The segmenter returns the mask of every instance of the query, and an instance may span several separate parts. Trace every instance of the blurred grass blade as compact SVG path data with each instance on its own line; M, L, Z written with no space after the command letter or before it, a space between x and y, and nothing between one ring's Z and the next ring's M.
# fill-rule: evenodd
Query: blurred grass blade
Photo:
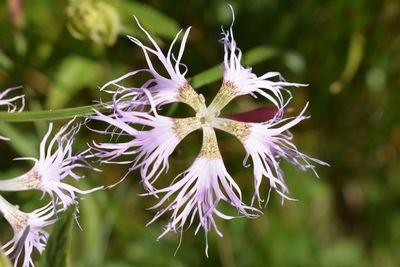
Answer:
M194 76L190 79L189 80L192 85L194 88L198 88L204 86L213 82L216 81L222 77L222 70L221 66L215 66L202 72Z
M274 47L264 46L260 46L253 48L245 53L243 57L243 61L242 63L244 66L257 64L272 58L279 55L280 51L280 50Z
M344 70L342 74L342 79L346 82L350 81L353 77L357 71L359 67L363 57L364 53L365 39L362 33L354 33L351 38L350 44L349 45L349 49L347 57L346 64Z
M78 91L95 83L99 79L101 74L100 65L96 62L87 58L79 56L70 56L64 59L57 71L53 85L49 88L49 92L46 105L51 109L63 108L73 96L78 93Z
M2 68L6 70L10 70L13 66L13 62L12 61L2 50L1 48L0 50L0 68Z
M1 135L11 138L9 145L13 147L21 156L26 157L38 157L38 149L39 145L35 137L31 134L26 133L22 134L9 123L1 122L0 125L0 131Z
M164 38L173 39L177 33L181 29L176 21L165 15L149 5L141 3L134 1L121 1L119 5L119 9L121 13L123 21L123 27L124 33L129 34L136 35L142 31L137 27L136 23L133 19L133 14L137 17L142 25L149 31L159 36ZM144 36L142 33L138 35Z
M41 256L39 262L37 266L42 267L54 266L61 267L65 267L69 266L68 264L70 251L71 235L72 224L74 220L74 216L73 215L76 207L72 206L67 211L60 215L61 219L57 222L56 222L47 244L44 252Z
M273 47L263 46L253 48L244 54L242 63L244 66L249 65L253 65L262 62L278 55L279 54L279 50ZM222 78L223 72L222 66L217 65L196 75L190 79L189 79L191 83L194 88L198 88L216 81Z
M6 255L4 255L4 251L1 248L2 245L0 243L0 266L3 267L10 267L12 266L10 261Z
M103 239L104 238L103 234L105 226L104 219L100 213L101 205L99 205L101 202L99 194L104 194L104 191L100 191L90 197L86 198L80 205L80 211L82 215L80 218L83 231L78 230L82 236L85 243L81 251L83 256L85 254L85 266L99 266L104 258L105 250L106 245ZM85 183L84 179L79 182Z
M48 129L48 122L43 120L39 121L35 121L34 123L34 126L36 130L37 136L39 136L41 137L45 135ZM43 106L41 102L37 99L33 98L28 102L29 110L34 111L41 111L43 110Z
M80 229L76 229L82 238L83 245L80 250L80 255L85 255L85 259L83 261L83 266L103 266L104 261L108 245L109 247L109 236L113 227L115 222L116 214L119 210L118 208L114 208L112 205L114 198L109 199L106 191L101 190L82 201L80 205L80 221L83 231ZM87 179L79 180L80 188L87 189L93 188L92 183L89 183L93 177L93 173L92 176ZM120 187L117 192L122 191L124 187ZM120 204L122 200L117 203Z
M24 122L46 120L58 120L71 118L75 116L80 117L94 114L92 110L94 108L101 111L106 109L100 104L96 105L92 105L79 107L45 111L37 111L13 113L0 112L0 121ZM267 60L279 54L279 50L275 48L266 46L262 46L251 49L243 55L243 62L244 66L249 65L253 65ZM189 80L195 88L201 87L216 81L222 77L222 66L215 66L198 74L191 78Z
M333 93L339 93L353 78L359 68L361 63L364 56L365 38L363 34L356 32L352 36L349 44L345 67L338 81L333 82L330 86L330 91Z
M351 37L351 38L349 46L349 51L347 55L346 65L344 68L341 79L345 82L349 82L357 71L363 57L364 53L365 40L364 36L360 33L354 33Z

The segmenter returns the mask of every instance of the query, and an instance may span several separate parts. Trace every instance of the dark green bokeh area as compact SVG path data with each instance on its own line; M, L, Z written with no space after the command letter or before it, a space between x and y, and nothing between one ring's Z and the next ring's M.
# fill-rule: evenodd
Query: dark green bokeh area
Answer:
M225 236L220 239L213 230L209 235L209 259L205 255L205 239L202 230L194 237L195 226L183 233L181 242L179 234L169 234L157 242L157 237L168 220L168 215L145 227L156 211L147 209L158 202L154 198L137 196L144 192L138 172L134 172L121 184L111 189L84 196L81 202L79 220L84 231L73 225L70 260L71 266L103 266L107 267L148 266L400 266L400 250L400 89L400 2L396 0L372 1L363 0L304 1L247 0L230 2L235 10L234 34L239 47L245 52L262 45L270 52L266 60L254 66L253 71L259 75L269 71L279 71L287 81L310 84L303 88L291 88L294 98L290 106L297 115L308 100L310 104L307 114L312 117L293 128L294 142L301 152L329 163L331 167L317 166L318 180L311 171L303 172L287 163L282 164L291 197L300 200L284 202L274 193L259 219L252 220L241 218L230 221L217 220L218 226ZM111 97L97 88L129 71L146 67L142 51L126 38L126 34L134 35L146 42L132 18L134 13L165 50L179 29L193 26L183 58L191 77L222 62L224 48L218 43L221 25L228 27L231 22L231 14L226 2L221 0L166 1L103 1L103 5L93 7L91 24L87 24L70 9L75 1L57 1L47 0L23 1L22 9L10 12L11 5L20 1L9 0L0 2L0 89L21 85L26 96L28 110L46 110L89 105L100 99L108 102ZM23 173L30 167L29 163L11 161L14 157L35 156L41 137L47 128L47 121L32 123L0 123L0 134L14 137L11 142L1 142L0 180ZM249 204L252 194L252 168L243 168L244 150L235 138L217 131L220 149L229 172L243 190L244 201ZM189 167L200 148L201 132L189 135L170 158L170 171L159 179L158 186L168 185L174 176ZM73 185L81 188L112 184L125 174L128 167L123 165L102 165L103 173L83 172L87 178ZM238 98L224 109L224 115L269 106L268 102L246 96ZM29 211L46 203L32 200L40 197L40 192L4 193L7 199ZM81 150L94 139L99 142L108 140L83 128L77 139L76 149ZM196 88L209 102L219 89L220 81ZM11 227L0 217L0 242L5 244L11 236ZM177 116L193 115L185 106L170 106L162 111ZM133 85L140 85L142 77L128 80ZM264 196L268 194L268 186L263 184Z

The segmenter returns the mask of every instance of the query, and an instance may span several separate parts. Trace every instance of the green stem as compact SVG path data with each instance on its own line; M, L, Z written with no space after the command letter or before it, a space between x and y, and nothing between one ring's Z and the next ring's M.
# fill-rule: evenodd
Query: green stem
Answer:
M105 110L102 104L94 104L96 105L91 105L78 107L61 109L45 111L27 111L10 113L6 112L0 112L0 121L17 122L27 122L47 120L56 120L67 119L75 117L80 117L92 115L94 114L93 109L101 111Z

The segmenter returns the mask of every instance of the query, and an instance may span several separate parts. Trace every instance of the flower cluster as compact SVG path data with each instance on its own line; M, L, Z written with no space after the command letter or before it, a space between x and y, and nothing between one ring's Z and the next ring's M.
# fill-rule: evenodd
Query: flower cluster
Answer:
M58 217L58 213L64 211L71 205L76 205L79 198L76 193L85 194L92 192L101 188L96 188L89 190L81 190L63 181L68 177L78 180L84 177L75 174L75 169L81 167L95 170L86 160L88 155L87 151L74 155L72 151L72 146L75 136L80 128L79 124L73 125L74 120L71 120L56 133L50 141L49 138L52 132L53 125L51 122L48 130L40 144L39 152L40 152L39 158L16 158L19 160L33 160L34 166L24 174L15 178L0 180L0 192L13 191L38 190L43 191L42 200L47 193L50 198L50 202L44 206L29 213L21 211L18 206L13 205L0 195L0 212L8 222L14 231L14 235L12 239L3 246L6 255L11 255L15 266L22 263L22 266L34 266L31 254L34 248L41 254L45 248L49 233L43 228L56 222ZM15 106L11 105L11 110L15 110ZM23 260L19 261L22 254Z
M102 113L96 110L87 120L101 121L108 126L104 129L91 129L96 132L118 138L107 142L93 142L92 147L78 154L73 153L72 146L81 125L71 120L50 138L53 131L52 122L40 145L38 158L26 157L17 160L33 160L33 167L24 174L14 178L0 181L0 192L38 190L42 192L42 199L47 195L50 200L45 206L29 213L23 212L0 195L0 212L11 226L14 232L13 238L3 246L7 255L11 255L15 265L33 266L32 253L34 249L41 253L45 248L49 233L43 228L56 222L59 213L76 204L82 194L87 194L104 187L87 190L81 190L65 182L67 177L77 180L83 178L75 172L76 168L85 168L98 171L88 163L87 158L97 159L103 163L130 164L129 171L120 181L124 180L131 171L138 170L146 192L144 196L156 196L159 202L150 208L158 210L149 224L168 213L169 219L159 238L170 232L182 232L195 224L195 233L202 229L205 233L207 254L207 235L212 230L222 237L216 223L216 217L229 220L240 217L253 218L260 216L263 203L272 190L279 194L283 199L290 199L280 164L284 160L302 170L310 169L316 173L314 164L329 165L324 162L301 153L292 142L292 134L288 131L307 117L305 113L308 102L298 116L287 117L285 111L292 97L289 87L304 87L304 84L286 82L278 72L268 72L260 76L256 75L251 68L242 66L242 52L237 46L233 34L233 23L227 31L223 30L221 41L224 49L223 68L223 78L220 89L210 104L206 104L204 96L197 93L186 78L188 69L182 60L190 30L178 33L166 53L160 47L147 31L136 21L148 38L150 45L146 45L136 38L129 35L130 40L142 49L148 67L130 72L104 85L101 89L112 94L112 103L103 104L108 112ZM247 154L242 164L247 167L250 158L253 171L253 198L247 203L237 182L229 173L221 156L215 129L224 131L236 137L242 144ZM203 134L201 149L189 168L183 171L165 188L158 188L156 182L169 168L169 159L178 145L187 135L200 129ZM260 96L274 107L222 117L220 112L228 103L242 95ZM184 118L173 118L159 114L159 110L167 104L176 102L186 104L194 110L196 116ZM0 106L5 106L8 112L22 111L24 105L24 96L5 98L15 87L0 93ZM144 73L151 77L139 87L126 87L120 83L126 79ZM182 39L177 54L173 54L174 46L178 39ZM223 204L232 207L230 212L220 209ZM270 192L264 193L261 186L265 182ZM18 108L16 102L22 102L22 107ZM157 70L155 66L161 64L162 68ZM3 141L10 139L0 136ZM117 89L107 89L113 85Z
M286 82L278 72L269 72L258 77L251 69L242 66L242 52L237 46L233 36L232 26L226 31L222 31L221 42L224 48L223 73L222 85L211 103L207 107L204 97L196 92L185 77L188 68L181 62L190 28L184 32L177 56L172 53L176 40L180 38L180 31L165 54L150 35L138 22L139 26L147 36L151 45L147 46L137 39L129 35L129 39L142 49L148 66L126 74L106 84L103 88L114 85L117 89L113 92L114 103L107 106L111 111L109 115L98 112L90 119L104 122L109 126L106 131L96 130L101 133L128 137L127 142L94 143L95 156L105 163L115 162L122 164L130 164L130 171L139 169L142 183L147 191L144 195L161 197L158 203L151 209L159 209L150 224L163 215L169 213L170 219L159 238L171 231L182 232L193 224L197 224L196 233L200 228L204 229L206 235L213 227L218 234L222 235L215 222L215 216L225 219L240 217L254 218L259 216L261 204L264 200L260 188L263 181L267 181L271 190L289 200L288 191L280 165L281 160L285 160L302 170L311 169L315 172L313 163L324 165L328 164L299 152L291 141L292 137L289 129L308 117L304 116L308 103L299 115L292 117L285 117L285 109L293 96L286 87L302 87L307 85ZM220 152L215 133L215 128L230 133L242 143L247 154L244 163L246 167L247 158L251 158L254 176L254 196L250 204L244 203L240 187L227 171ZM190 167L175 178L169 187L157 189L155 183L162 173L168 170L170 157L177 145L189 134L199 129L203 131L203 142L200 152ZM272 115L260 122L242 121L220 116L221 110L236 97L247 94L254 97L261 96L274 106ZM181 102L191 107L196 113L195 117L181 118L172 118L158 114L157 110L166 104L173 102ZM150 74L151 78L139 87L126 87L120 84L124 79L144 72ZM236 214L224 214L219 208L222 201L236 209ZM164 69L157 71L151 57L155 57ZM121 155L129 156L131 160L117 160Z

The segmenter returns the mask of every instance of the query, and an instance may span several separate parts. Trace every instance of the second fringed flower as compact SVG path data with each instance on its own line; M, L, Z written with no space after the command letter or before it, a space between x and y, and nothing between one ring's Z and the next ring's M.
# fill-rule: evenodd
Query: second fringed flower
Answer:
M39 158L25 157L27 158L16 158L19 160L32 160L35 164L28 172L18 177L4 180L0 180L0 191L16 191L39 190L43 192L43 197L47 192L55 206L58 201L63 205L63 210L71 205L76 204L79 198L76 194L87 194L102 188L100 187L88 190L81 190L63 181L66 177L71 177L78 180L84 177L74 173L75 169L81 167L93 170L97 170L88 163L86 159L89 155L86 151L77 154L73 154L72 146L76 135L80 128L79 124L71 126L75 120L71 120L58 131L50 141L48 140L52 132L53 124L50 123L48 131L41 142L39 151L40 153Z
M53 128L53 124L50 122L48 131L43 138L40 144L38 158L18 158L34 161L34 166L24 174L15 178L0 180L0 192L39 190L43 192L42 199L47 193L50 198L48 204L29 213L21 211L19 207L10 203L0 195L0 212L8 222L12 228L14 233L13 238L2 247L5 251L5 255L10 255L14 262L14 266L24 266L22 267L34 266L32 255L34 251L42 253L45 249L49 234L44 228L55 223L59 217L59 213L65 211L69 206L78 204L79 194L86 194L101 189L102 187L86 190L81 190L65 182L68 177L78 180L84 177L75 174L75 169L80 167L95 170L85 159L91 155L85 151L74 155L72 147L75 137L80 128L80 124L74 124L74 120L71 120L58 131L54 134L53 138L49 139L52 133Z

